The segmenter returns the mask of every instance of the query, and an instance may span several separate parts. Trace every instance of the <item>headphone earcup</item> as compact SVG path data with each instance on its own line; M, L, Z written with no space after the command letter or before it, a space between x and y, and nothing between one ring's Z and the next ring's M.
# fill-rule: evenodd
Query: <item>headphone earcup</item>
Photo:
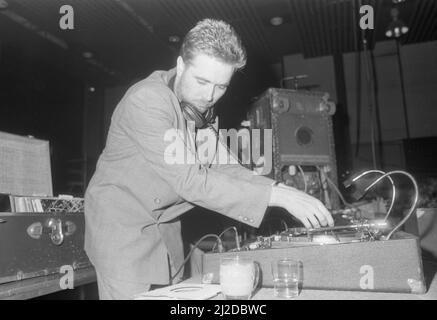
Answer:
M201 129L205 128L208 124L213 123L215 117L213 108L208 109L206 115L204 115L198 111L195 107L187 103L183 102L182 101L181 106L184 117L187 121L194 121L195 125L196 128Z
M206 122L205 126L209 124L213 124L215 121L215 111L214 107L208 109L205 117L204 117Z

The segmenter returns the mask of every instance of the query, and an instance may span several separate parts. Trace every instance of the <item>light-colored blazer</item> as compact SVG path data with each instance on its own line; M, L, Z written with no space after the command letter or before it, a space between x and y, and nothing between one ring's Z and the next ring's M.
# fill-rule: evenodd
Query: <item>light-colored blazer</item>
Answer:
M254 175L253 172L239 165L213 165L209 167L197 164L168 164L164 159L169 143L164 140L165 133L173 129L186 133L187 127L177 98L168 85L169 80L175 73L175 69L168 71L157 71L145 79L131 86L117 106L113 114L105 148L98 161L96 171L90 182L85 195L85 249L91 261L99 272L109 277L116 279L147 284L168 284L173 272L180 267L184 258L179 216L196 205L212 210L254 227L259 227L266 210L270 196L272 180L261 176Z

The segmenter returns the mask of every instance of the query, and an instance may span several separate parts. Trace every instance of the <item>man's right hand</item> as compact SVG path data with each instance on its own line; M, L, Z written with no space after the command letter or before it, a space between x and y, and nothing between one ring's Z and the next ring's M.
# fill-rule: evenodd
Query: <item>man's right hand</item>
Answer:
M334 222L330 213L322 203L322 202L306 193L294 188L282 184L278 186L273 186L272 189L269 205L274 206L281 207L285 209L292 215L303 223L306 228L316 228L328 226L334 226Z

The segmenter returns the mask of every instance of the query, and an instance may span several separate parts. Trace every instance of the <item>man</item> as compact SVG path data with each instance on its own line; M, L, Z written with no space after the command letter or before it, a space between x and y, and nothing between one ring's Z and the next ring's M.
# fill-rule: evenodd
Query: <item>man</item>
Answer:
M194 163L167 162L169 142L165 139L167 133L176 130L186 134L188 121L194 121L198 129L208 125L213 106L225 92L235 71L243 67L246 62L245 52L237 35L231 26L222 21L207 19L198 23L185 37L175 68L169 71L157 71L131 87L118 104L113 114L105 148L98 161L97 168L85 194L85 249L96 269L100 299L131 299L136 294L149 290L152 284L169 284L184 260L179 217L194 206L200 206L217 212L254 227L259 227L268 206L283 207L307 227L333 225L332 217L321 202L300 191L284 186L273 186L273 180L257 175L241 166L221 164L199 165L198 160ZM194 152L193 142L185 139L187 150Z

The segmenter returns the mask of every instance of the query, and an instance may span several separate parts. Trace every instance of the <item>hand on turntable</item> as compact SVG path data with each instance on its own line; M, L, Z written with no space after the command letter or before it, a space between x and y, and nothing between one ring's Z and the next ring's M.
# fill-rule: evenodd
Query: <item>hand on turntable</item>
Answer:
M292 215L303 223L306 228L317 228L323 226L333 226L334 222L330 212L325 207L322 202L306 193L294 188L281 184L277 185L279 186L273 186L272 189L269 205L274 206L281 207L285 209Z

